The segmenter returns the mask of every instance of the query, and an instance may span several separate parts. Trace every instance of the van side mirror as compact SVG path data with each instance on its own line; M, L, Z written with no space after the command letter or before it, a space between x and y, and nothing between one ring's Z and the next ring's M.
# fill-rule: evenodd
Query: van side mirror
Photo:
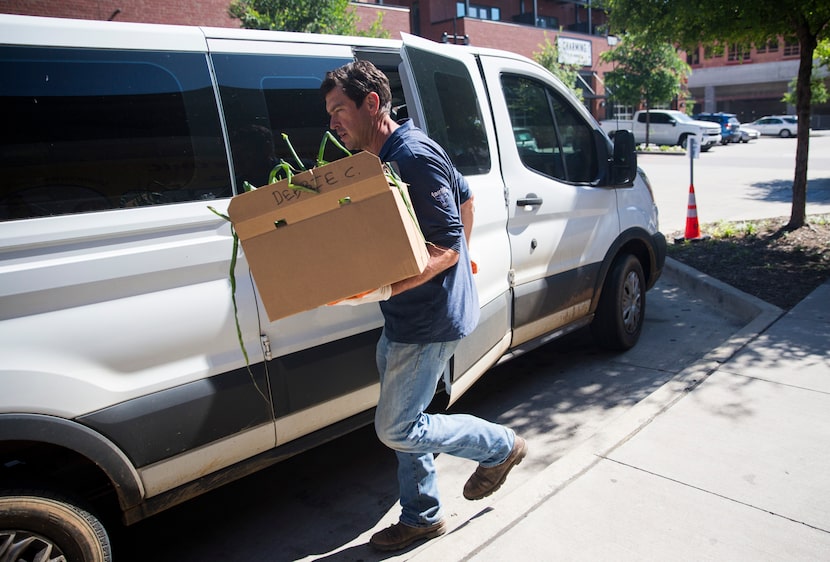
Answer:
M627 130L618 130L615 135L613 141L613 157L611 167L611 174L612 180L615 185L630 185L636 177L637 169L636 146L632 132Z

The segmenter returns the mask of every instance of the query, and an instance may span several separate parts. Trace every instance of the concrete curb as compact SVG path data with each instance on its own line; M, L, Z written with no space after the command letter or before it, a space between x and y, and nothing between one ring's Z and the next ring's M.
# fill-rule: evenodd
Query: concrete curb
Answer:
M748 343L764 331L783 314L783 310L669 258L664 271L665 276L697 297L715 304L747 324L725 342L682 371L646 398L609 423L595 434L516 489L500 498L473 517L459 525L445 536L428 542L412 553L408 560L468 560L485 548L494 540L511 529L631 438L658 416L678 402Z

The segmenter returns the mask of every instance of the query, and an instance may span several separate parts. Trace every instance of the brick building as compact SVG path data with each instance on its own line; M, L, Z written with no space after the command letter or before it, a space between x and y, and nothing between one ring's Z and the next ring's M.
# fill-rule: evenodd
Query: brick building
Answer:
M779 40L761 46L743 47L736 45L727 45L721 50L699 48L687 55L687 60L693 71L688 82L689 92L695 100L696 111L735 113L741 122L750 122L769 114L795 114L795 107L787 107L780 99L788 90L790 81L798 74L800 51L797 41L790 42ZM830 129L830 103L813 105L811 126L816 129ZM830 73L824 68L819 70L819 75L824 79L826 87L830 90Z
M540 51L547 38L559 46L560 55L581 66L579 85L591 112L598 118L611 117L613 103L606 99L602 77L609 67L599 62L600 53L613 47L616 38L606 36L606 14L601 10L592 8L589 0L358 0L352 2L359 17L359 27L367 28L382 14L384 27L396 38L403 31L437 41L456 42L509 50L532 58L534 53ZM693 70L687 85L698 111L723 111L737 113L741 121L750 121L767 114L795 113L780 101L798 68L798 46L782 41L761 48L743 49L728 45L721 54L700 49L687 55ZM203 0L172 3L166 0L0 0L0 12L86 19L226 27L238 27L240 22L229 17L227 11L231 0ZM830 128L830 103L814 107L813 128ZM822 72L830 88L826 69Z

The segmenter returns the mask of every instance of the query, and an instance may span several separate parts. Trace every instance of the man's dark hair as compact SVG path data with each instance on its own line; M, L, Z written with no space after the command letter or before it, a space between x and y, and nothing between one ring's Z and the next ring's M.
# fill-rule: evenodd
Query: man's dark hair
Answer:
M328 72L321 85L320 89L324 97L336 87L342 88L345 94L360 108L367 94L374 92L379 96L381 112L388 114L391 108L391 90L387 76L372 63L364 60L359 60Z

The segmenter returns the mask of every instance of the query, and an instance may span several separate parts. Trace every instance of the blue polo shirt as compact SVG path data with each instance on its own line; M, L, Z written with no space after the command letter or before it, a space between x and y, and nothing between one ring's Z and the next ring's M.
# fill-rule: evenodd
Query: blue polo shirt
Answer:
M465 179L454 167L445 151L422 131L406 119L385 142L378 156L384 162L392 164L409 187L410 199L426 241L459 252L458 263L422 285L404 292L380 303L385 322L385 334L391 341L418 344L457 340L471 333L479 319L479 305L460 214L460 205L471 197L470 189Z

